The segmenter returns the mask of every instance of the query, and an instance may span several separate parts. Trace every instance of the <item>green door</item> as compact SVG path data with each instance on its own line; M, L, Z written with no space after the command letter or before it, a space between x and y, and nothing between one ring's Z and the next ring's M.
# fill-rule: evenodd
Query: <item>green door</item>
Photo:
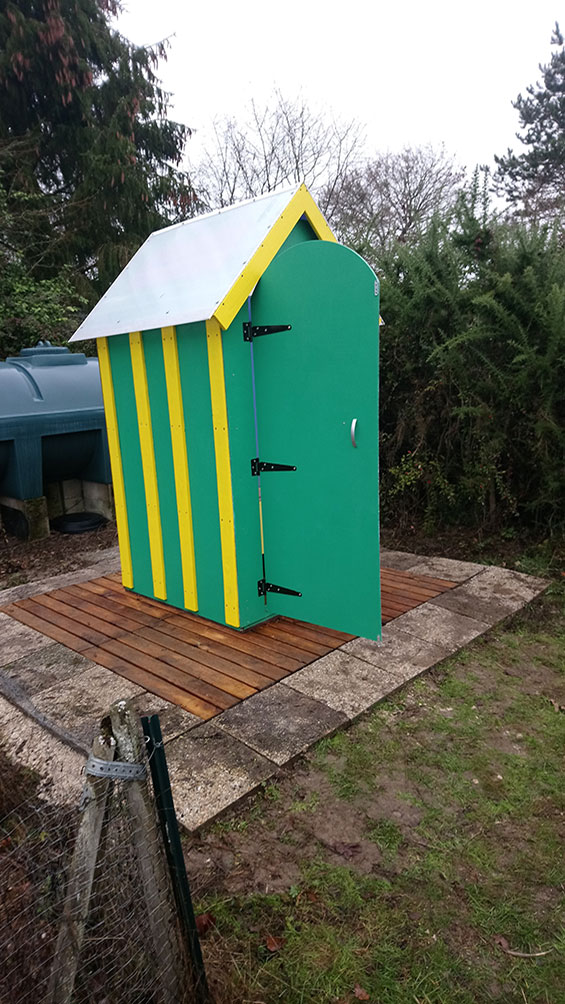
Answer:
M253 338L253 347L258 442L260 461L297 466L295 471L267 471L260 475L264 532L265 578L268 583L302 593L299 597L268 591L267 611L374 639L380 635L379 519L378 514L378 370L379 308L378 285L371 269L355 252L332 242L310 241L291 247L275 259L258 284L251 301L252 325L292 324L291 330Z

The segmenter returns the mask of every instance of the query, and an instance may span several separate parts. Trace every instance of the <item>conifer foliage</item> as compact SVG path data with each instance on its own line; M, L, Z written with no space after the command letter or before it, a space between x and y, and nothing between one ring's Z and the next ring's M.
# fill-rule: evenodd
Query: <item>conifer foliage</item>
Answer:
M165 44L142 48L129 42L112 26L112 19L120 10L120 0L0 0L0 222L1 254L11 267L19 263L30 281L56 280L63 268L79 280L80 291L91 301L105 289L152 230L189 215L193 194L188 179L179 167L190 129L167 118L168 96L161 88L156 73L158 61L165 57Z
M516 213L535 222L550 221L565 211L565 53L564 40L557 22L551 40L554 47L549 64L540 66L542 77L540 82L527 88L525 97L521 93L513 104L519 115L521 134L518 138L525 148L520 154L508 149L506 155L495 158L498 168L496 179L499 190L506 195Z
M555 529L562 526L565 482L565 253L555 229L498 221L489 210L488 198L477 177L460 198L454 218L437 218L416 246L398 245L381 262L382 311L386 322L381 338L381 483L386 518L396 523L424 516L431 529L449 523L511 525L514 520Z

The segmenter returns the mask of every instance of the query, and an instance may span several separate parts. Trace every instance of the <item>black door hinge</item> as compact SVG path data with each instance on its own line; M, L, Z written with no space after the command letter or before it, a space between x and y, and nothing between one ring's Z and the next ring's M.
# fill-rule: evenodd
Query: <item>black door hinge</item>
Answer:
M247 342L252 342L255 337L261 336L284 331L291 330L292 325L253 325L249 322L243 322L243 339Z
M260 579L258 582L258 593L259 597L264 597L269 592L279 594L289 595L298 597L302 597L302 593L285 587L279 586L269 583L264 579Z
M296 471L297 468L294 466L260 461L259 458L251 458L251 472L252 476L259 476L260 473L274 471Z

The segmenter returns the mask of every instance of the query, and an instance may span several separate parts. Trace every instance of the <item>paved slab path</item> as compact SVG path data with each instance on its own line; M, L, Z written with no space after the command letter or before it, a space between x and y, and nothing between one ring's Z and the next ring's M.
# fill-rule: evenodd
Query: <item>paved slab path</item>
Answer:
M352 721L401 686L449 656L521 608L546 589L550 582L503 568L395 551L382 552L382 563L388 567L459 583L455 587L385 625L381 643L357 638L206 722L158 697L6 615L1 609L14 601L115 572L120 566L116 548L88 568L0 592L0 734L17 759L39 772L45 792L55 800L74 800L82 787L81 769L99 720L115 699L130 698L141 715L159 713L179 819L189 831L199 828L246 795L313 744Z

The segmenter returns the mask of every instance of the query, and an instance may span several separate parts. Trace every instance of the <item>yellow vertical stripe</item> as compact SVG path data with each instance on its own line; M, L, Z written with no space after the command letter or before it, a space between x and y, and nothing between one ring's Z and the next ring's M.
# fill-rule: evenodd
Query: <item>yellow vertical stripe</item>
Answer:
M163 327L162 332L162 342L168 402L175 482L183 580L184 603L189 610L198 610L198 605L192 513L185 424L178 356L176 329L172 327Z
M141 332L134 332L129 335L130 348L142 463L146 502L151 562L154 594L157 598L166 599L166 588L162 532L150 407L145 359Z
M224 589L224 604L226 623L236 627L240 625L233 504L230 455L221 328L216 319L206 321L206 327L216 465Z
M97 338L97 345L101 380L105 412L112 477L117 529L120 553L123 585L129 588L133 588L133 575L129 529L126 504L123 472L114 392L107 338Z

